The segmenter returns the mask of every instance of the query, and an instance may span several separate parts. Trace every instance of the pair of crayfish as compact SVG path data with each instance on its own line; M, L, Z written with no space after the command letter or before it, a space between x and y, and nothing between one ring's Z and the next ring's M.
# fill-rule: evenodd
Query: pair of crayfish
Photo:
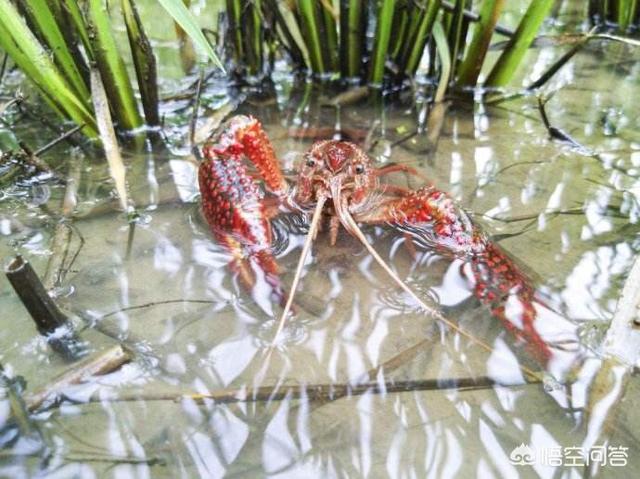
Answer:
M382 182L384 176L397 171L418 174L414 169L401 165L376 167L364 151L354 144L346 141L326 140L315 142L302 159L295 184L289 184L282 172L273 147L259 121L249 116L234 116L203 149L204 158L198 170L203 212L214 236L231 254L230 267L247 289L253 290L257 274L262 276L272 290L273 297L284 307L283 320L289 312L304 260L319 229L323 217L328 217L330 243L334 244L341 228L358 238L391 277L425 309L431 310L383 261L368 242L359 225L386 224L419 232L420 239L441 254L466 261L471 266L474 295L519 339L527 345L527 350L545 367L552 355L550 348L535 329L534 288L511 258L485 235L447 194L430 185L413 190ZM290 292L286 293L272 249L271 219L281 211L302 213L311 217L309 230ZM250 173L246 167L251 164L257 173ZM255 175L265 185L260 187Z

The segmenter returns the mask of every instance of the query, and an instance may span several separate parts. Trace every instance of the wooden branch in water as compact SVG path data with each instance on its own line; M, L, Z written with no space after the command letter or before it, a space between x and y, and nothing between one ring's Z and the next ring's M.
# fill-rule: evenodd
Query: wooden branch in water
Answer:
M45 153L52 148L61 142L67 139L80 130L86 125L83 123L69 130L47 144L35 151L34 154L37 157Z
M632 372L640 360L640 256L636 258L625 283L613 317L603 343L602 353L603 359L601 366L590 387L588 399L587 437L586 442L588 447L604 443L611 435L615 429L615 424L626 390Z
M32 318L36 324L37 329L40 334L46 337L48 343L54 351L62 355L65 359L74 360L84 355L85 349L84 345L77 337L74 332L73 327L66 315L62 313L48 293L37 275L29 263L20 256L16 256L5 269L6 276Z
M48 294L44 286L31 266L22 256L16 256L5 269L5 273L9 281L36 324L38 331L43 335L48 335L53 333L57 328L68 325L68 318L62 313L53 300Z
M52 383L44 387L41 391L25 397L25 402L28 410L32 412L38 409L46 402L56 402L69 386L81 383L94 376L104 375L113 372L132 359L131 354L118 345L97 356L88 359L62 375Z
M537 380L526 380L522 382L508 383L500 383L491 378L483 376L476 378L409 380L389 380L384 382L376 381L357 384L318 384L287 386L267 386L252 388L223 389L206 393L154 392L144 392L128 394L121 394L107 399L93 396L87 401L94 402L168 401L175 402L190 400L200 404L210 401L220 404L280 401L290 399L303 399L309 402L323 404L347 397L357 396L369 393L379 395L418 391L435 391L453 389L457 391L468 391L500 387L515 387L538 382ZM31 411L43 404L44 400L32 409L32 400L27 396L27 406Z

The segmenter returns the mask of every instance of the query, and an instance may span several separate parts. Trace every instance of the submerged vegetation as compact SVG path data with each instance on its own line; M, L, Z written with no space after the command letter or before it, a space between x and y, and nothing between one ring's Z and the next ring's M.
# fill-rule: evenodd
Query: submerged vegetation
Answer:
M107 0L89 0L82 2L71 0L23 0L16 2L0 0L0 47L35 85L46 102L63 117L83 126L83 131L89 138L97 135L97 123L91 100L90 72L94 67L98 70L107 95L115 124L122 130L133 130L143 125L139 102L135 97L132 81L121 50L115 41L112 23L114 19ZM129 40L131 56L146 123L152 127L159 124L157 81L155 58L133 0L120 0L120 5ZM213 60L217 59L182 0L164 0L160 2L173 17L177 23L191 35L194 41L203 46Z

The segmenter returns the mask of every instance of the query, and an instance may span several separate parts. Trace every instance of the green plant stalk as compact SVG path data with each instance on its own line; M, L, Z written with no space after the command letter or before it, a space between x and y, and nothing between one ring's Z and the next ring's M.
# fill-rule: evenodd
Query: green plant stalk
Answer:
M47 0L48 5L65 40L68 49L82 77L84 84L87 88L90 84L89 68L85 56L80 49L81 37L78 32L74 22L67 8L61 0ZM87 52L87 56L90 56L90 52Z
M366 8L366 3L361 0L341 0L340 5L340 11L341 31L340 40L342 76L348 78L354 78L361 75L363 49L365 38Z
M226 9L229 22L229 27L231 31L231 36L233 44L233 50L234 59L237 65L241 65L243 63L244 53L244 46L242 38L242 33L240 29L241 21L241 4L240 0L227 0L227 7Z
M56 113L65 118L69 118L69 116L65 111L61 104L57 102L55 97L50 97L50 92L34 63L22 52L12 37L9 31L5 29L4 25L0 20L0 48L5 51L8 56L12 59L15 64L34 84L40 92L44 100Z
M322 0L320 3L320 26L321 38L323 38L326 43L326 47L322 50L325 56L325 64L330 71L338 71L338 60L337 56L338 48L338 34L336 22L332 13Z
M483 64L490 42L496 24L504 4L504 0L484 0L480 12L480 18L478 23L474 27L473 35L463 61L459 68L457 82L458 86L475 86Z
M506 47L493 67L485 82L485 87L502 87L508 84L514 75L526 52L536 35L538 30L554 4L554 0L532 0L528 8L520 22L514 36L509 41Z
M372 62L370 68L370 82L374 85L380 85L383 83L385 63L388 51L391 29L393 23L394 9L394 0L383 0L376 14L377 21L374 47L372 53Z
M408 29L409 19L406 3L404 0L400 0L396 2L391 30L393 34L390 39L388 51L389 57L395 60L396 56L401 51L401 47L404 43L404 38Z
M633 3L636 3L632 0L618 0L617 5L617 19L618 27L620 31L626 31L630 24L633 18L632 13Z
M174 20L187 34L196 45L205 52L217 67L224 71L224 67L213 50L209 42L204 35L198 25L196 20L189 10L185 5L182 0L156 0Z
M464 20L464 13L466 1L464 0L456 0L454 12L452 14L452 19L451 26L448 37L448 43L451 61L451 67L453 70L452 74L455 75L455 70L461 45L463 45L465 40L466 32Z
M77 0L60 0L62 9L63 7L71 20L80 38L85 49L85 51L90 60L94 59L92 47L89 37L89 35L86 24Z
M316 13L316 4L315 0L299 0L298 5L301 24L306 32L304 36L306 40L309 53L312 71L321 74L326 72L326 67L324 63Z
M88 104L90 94L82 76L68 47L65 39L58 25L52 12L47 4L46 0L23 0L21 3L25 10L35 29L41 36L51 50L54 56L56 64L71 86L76 94Z
M44 49L37 40L15 8L9 0L0 0L0 46L11 56L13 60L21 69L42 91L47 102L66 117L71 119L77 123L85 125L82 131L89 136L94 138L97 134L94 117L82 100L77 97Z
M160 121L158 109L158 95L156 61L153 53L152 48L141 23L137 10L132 0L121 0L121 4L134 64L145 117L147 124L153 126L159 125Z
M419 24L415 37L408 43L412 46L406 64L403 68L404 72L410 76L414 75L417 70L429 37L441 5L441 0L431 0L428 5L426 11Z
M629 20L630 24L638 24L638 19L639 7L638 9L639 4L638 0L632 0L631 3L629 16Z
M270 9L274 15L277 32L279 35L283 44L289 53L295 65L299 67L307 66L304 55L289 26L278 5L278 0L266 0L263 4L264 8Z
M245 4L245 13L242 18L241 23L242 27L242 36L245 42L245 60L251 75L258 75L263 69L263 32L260 9L261 0L254 0Z
M443 28L440 22L436 22L433 26L433 35L435 42L438 55L440 59L441 67L441 75L434 98L434 103L441 103L444 99L445 94L452 74L452 70L453 58L449 49L449 45Z
M129 130L142 126L142 121L129 76L124 63L117 49L116 43L111 30L111 22L107 10L105 0L88 0L89 36L93 46L96 64L100 72L105 89L107 93L112 111L120 127Z

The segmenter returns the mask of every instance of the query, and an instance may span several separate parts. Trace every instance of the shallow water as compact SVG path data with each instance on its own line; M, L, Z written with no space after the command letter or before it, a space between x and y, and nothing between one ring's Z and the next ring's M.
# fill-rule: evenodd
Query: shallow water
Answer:
M576 456L594 434L610 463L599 468L602 477L627 477L638 465L636 378L630 380L623 405L612 412L586 405L600 361L601 341L639 244L637 195L640 155L638 102L637 51L618 44L593 43L548 84L547 112L552 125L567 132L580 145L550 140L531 96L491 106L452 106L447 113L436 150L428 141L421 104L408 96L335 109L321 106L321 97L335 94L329 87L309 92L283 75L273 95L244 93L234 113L249 113L261 119L289 175L314 137L343 131L366 143L377 166L393 162L413 166L459 201L486 233L519 263L547 308L537 325L554 348L554 360L540 382L526 383L524 371L541 369L528 352L472 294L462 264L420 247L412 258L399 231L386 227L364 227L370 242L419 296L476 339L471 339L439 323L393 283L358 242L342 230L333 248L323 232L315 242L297 293L296 313L287 323L275 351L268 353L280 311L264 289L249 294L225 267L231 256L214 241L199 213L195 168L184 139L191 109L181 102L165 103L170 149L143 154L127 149L129 189L140 216L127 253L131 233L124 214L114 207L108 173L100 157L59 146L46 160L63 170L70 153L82 160L82 174L64 278L56 292L59 304L73 317L91 354L99 354L121 341L135 352L135 359L116 372L64 389L65 401L34 416L31 431L16 435L16 425L3 423L0 474L21 478L41 473L53 477L277 476L284 477L581 477L598 470ZM49 261L64 186L51 180L3 188L0 194L0 256L6 261L19 252L43 275ZM39 390L72 366L50 352L3 276L1 294L0 360L8 376L23 376L28 394ZM285 284L290 284L306 231L305 217L286 214L274 221L275 248ZM223 82L212 81L204 93L204 104L215 107L237 94ZM530 51L533 79L562 52L549 47ZM516 465L514 450L523 443L539 454L535 465ZM22 121L14 132L35 146L47 140ZM421 179L394 173L390 182L415 189L422 184ZM225 398L198 400L196 393L225 392ZM594 428L599 419L612 421L608 434ZM394 384L407 384L404 392L387 390ZM2 417L7 417L8 399L1 400ZM317 393L336 390L331 400Z

